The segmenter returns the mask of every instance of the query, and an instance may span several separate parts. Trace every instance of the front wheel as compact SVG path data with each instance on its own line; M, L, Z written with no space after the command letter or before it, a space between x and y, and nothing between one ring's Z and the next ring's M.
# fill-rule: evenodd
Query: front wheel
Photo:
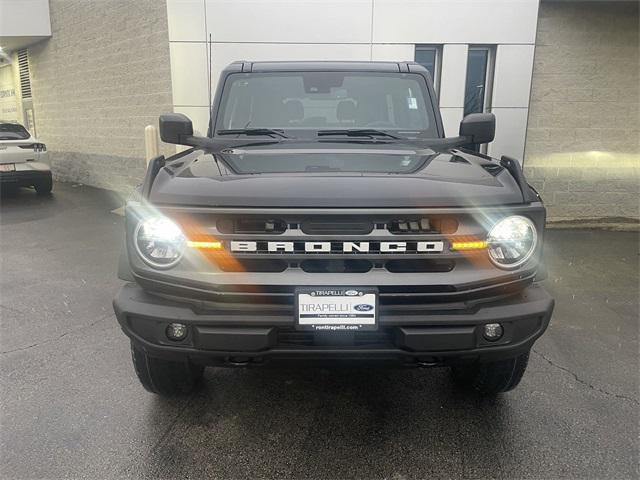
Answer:
M197 386L203 375L204 367L192 364L186 359L180 362L172 361L151 357L138 347L131 343L131 350L133 363L137 376L144 388L150 392L163 396L171 396L179 394L186 394L192 392Z
M521 380L528 364L529 352L527 352L514 358L491 362L482 363L478 362L473 364L456 366L452 367L452 373L454 382L459 386L472 389L483 395L494 395L500 393L506 392L515 388Z

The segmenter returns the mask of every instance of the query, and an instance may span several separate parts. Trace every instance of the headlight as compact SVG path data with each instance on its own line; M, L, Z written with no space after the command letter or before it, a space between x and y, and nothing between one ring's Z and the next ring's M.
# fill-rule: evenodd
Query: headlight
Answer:
M532 221L525 217L521 216L509 216L496 223L490 231L487 240L487 247L490 258L494 264L502 268L510 269L515 268L525 263L534 253L537 243L537 234L535 226Z
M134 236L134 241L137 252L145 262L154 267L159 268L169 268L177 264L180 260L182 256L186 240L179 226L169 219L162 217L153 217L148 219L141 221L136 228Z

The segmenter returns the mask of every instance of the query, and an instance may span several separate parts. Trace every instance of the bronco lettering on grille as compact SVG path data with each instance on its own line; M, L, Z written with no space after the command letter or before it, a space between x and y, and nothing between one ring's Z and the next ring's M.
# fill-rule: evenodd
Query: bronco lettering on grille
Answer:
M230 248L231 252L246 253L350 253L381 253L385 254L404 253L441 253L444 249L444 241L394 242L363 242L297 241L267 241L263 242L249 241L230 241Z

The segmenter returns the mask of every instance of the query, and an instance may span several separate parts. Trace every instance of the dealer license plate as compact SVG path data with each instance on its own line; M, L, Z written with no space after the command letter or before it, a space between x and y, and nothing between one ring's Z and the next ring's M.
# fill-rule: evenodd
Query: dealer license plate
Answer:
M329 332L334 331L343 331L348 332L377 329L378 307L378 291L374 288L359 288L349 287L341 288L329 287L325 288L319 287L315 288L301 288L296 290L296 324L298 329Z
M15 171L15 164L11 163L7 164L0 164L0 172L10 172Z

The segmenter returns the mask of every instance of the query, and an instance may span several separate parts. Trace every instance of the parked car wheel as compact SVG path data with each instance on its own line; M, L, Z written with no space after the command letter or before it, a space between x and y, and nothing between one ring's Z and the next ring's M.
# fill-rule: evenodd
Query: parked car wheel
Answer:
M51 193L53 184L52 183L52 178L50 177L45 179L44 179L37 182L34 186L35 190L38 195L47 195Z
M132 358L136 374L144 388L150 392L163 396L170 396L190 393L197 387L203 375L204 367L192 364L187 361L179 362L165 360L148 356L144 351L131 343Z
M454 381L460 387L473 389L482 395L493 395L509 391L515 388L520 382L528 365L529 351L524 354L510 359L484 363L476 363L452 367L452 373Z

